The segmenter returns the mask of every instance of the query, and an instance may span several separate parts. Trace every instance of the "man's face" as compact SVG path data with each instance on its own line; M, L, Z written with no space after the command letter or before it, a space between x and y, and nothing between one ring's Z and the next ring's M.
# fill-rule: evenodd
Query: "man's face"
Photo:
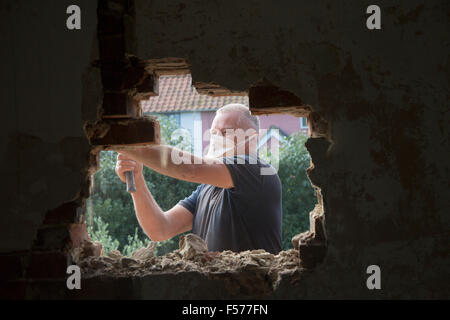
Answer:
M211 136L215 135L227 138L233 141L235 146L237 146L237 150L235 149L235 154L243 154L241 153L249 154L250 150L255 153L256 149L256 140L254 139L253 143L249 143L249 136L255 138L257 134L256 130L252 125L248 119L244 118L240 112L236 111L216 114L212 124L210 132Z
M225 136L227 129L234 130L239 129L248 130L248 124L246 128L245 125L247 124L244 119L240 120L241 114L238 112L229 112L223 113L216 114L211 127L211 134L217 134Z

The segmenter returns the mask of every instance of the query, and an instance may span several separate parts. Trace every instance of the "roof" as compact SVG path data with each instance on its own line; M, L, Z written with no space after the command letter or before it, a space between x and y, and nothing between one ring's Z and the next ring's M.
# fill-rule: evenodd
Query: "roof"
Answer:
M220 96L200 95L192 84L192 78L191 74L187 74L183 75L166 75L160 76L157 84L159 95L151 97L147 100L141 103L143 113L150 112L167 113L171 112L188 111L214 111L227 104L232 103L239 103L248 106L249 104L249 99L247 95L233 96Z

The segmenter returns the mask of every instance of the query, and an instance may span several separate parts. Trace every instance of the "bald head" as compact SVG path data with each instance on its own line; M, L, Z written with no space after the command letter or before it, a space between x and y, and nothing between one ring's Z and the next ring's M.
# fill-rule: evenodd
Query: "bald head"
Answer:
M246 130L252 128L259 132L259 125L260 127L259 119L255 116L252 115L248 107L242 104L229 104L224 106L216 111L216 119L220 115L229 114L229 118L233 118L235 125L231 128L235 129L239 129L238 128Z
M259 119L251 114L247 106L240 104L229 104L217 110L217 111L210 130L211 139L217 136L227 137L225 138L232 141L237 149L233 151L237 154L257 154L257 146L259 130ZM219 139L217 143L223 143L223 140Z

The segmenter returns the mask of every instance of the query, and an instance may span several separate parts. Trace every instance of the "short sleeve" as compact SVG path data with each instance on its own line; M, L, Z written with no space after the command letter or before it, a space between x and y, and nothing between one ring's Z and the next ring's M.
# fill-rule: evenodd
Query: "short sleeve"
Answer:
M260 167L257 163L252 163L248 156L241 156L237 156L227 157L223 158L223 162L228 169L233 182L234 187L234 191L240 193L248 193L246 194L257 192L260 187L261 180Z
M193 191L191 195L183 200L179 201L178 204L189 210L194 216L197 203L198 196L203 185L199 185L195 191Z

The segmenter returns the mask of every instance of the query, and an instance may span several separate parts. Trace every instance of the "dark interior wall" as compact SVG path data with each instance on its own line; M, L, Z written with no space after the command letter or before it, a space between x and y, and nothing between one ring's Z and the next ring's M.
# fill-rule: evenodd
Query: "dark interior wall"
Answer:
M0 5L0 43L1 72L0 103L2 110L1 142L2 164L1 173L5 187L2 192L2 205L0 241L0 252L20 251L30 249L47 211L75 198L80 191L83 178L80 171L86 164L86 159L89 148L82 127L82 76L91 62L96 29L96 2L88 0L82 1L27 1L2 1ZM82 9L82 30L70 31L66 28L66 7L76 2Z
M171 57L187 58L191 64L194 81L213 81L230 89L246 90L259 79L265 77L275 85L291 92L325 116L330 124L330 142L312 145L311 153L316 167L314 178L322 189L329 245L325 261L321 266L302 275L301 285L294 285L288 276L281 281L273 296L278 298L411 297L448 297L449 260L448 253L449 144L448 87L449 83L448 26L449 7L447 1L376 1L382 10L382 31L370 31L365 28L366 9L371 3L363 1L291 1L282 3L271 1L155 1L135 0L135 30L127 29L127 47L141 59ZM0 56L2 62L0 100L3 112L2 135L2 175L5 189L2 193L3 209L0 226L0 259L12 264L0 273L8 279L24 277L13 267L30 261L23 258L16 260L8 254L28 251L39 239L38 231L48 211L77 198L82 189L89 148L82 129L82 119L96 117L98 74L87 73L89 64L96 56L96 1L50 1L32 3L28 1L2 1L0 8L1 41ZM82 31L68 31L65 27L67 6L74 3L82 8ZM382 291L369 291L366 287L366 267L372 264L380 265L382 273ZM168 296L178 297L179 282L167 275ZM191 274L197 287L209 288L206 278ZM50 232L49 246L56 246L62 231ZM32 256L30 265L37 261L50 266L49 260ZM108 291L93 288L92 296L100 296ZM82 104L90 107L83 116ZM83 89L83 76L89 85ZM29 274L40 274L32 269Z
M382 30L370 31L366 28L366 9L372 1L229 1L225 2L203 1L154 1L136 0L136 54L141 58L180 57L188 59L192 66L193 81L213 81L232 90L248 90L250 86L263 77L283 89L291 92L325 116L329 122L332 145L318 148L312 156L320 175L317 179L322 188L329 246L326 262L314 277L308 290L310 296L337 290L341 296L431 296L446 288L441 281L448 276L448 257L445 253L448 240L449 221L448 208L448 170L449 146L449 129L448 87L449 83L448 26L449 7L447 1L376 1L382 11ZM366 287L366 267L372 264L380 265L383 275L383 293L369 292ZM320 288L318 279L327 285Z

